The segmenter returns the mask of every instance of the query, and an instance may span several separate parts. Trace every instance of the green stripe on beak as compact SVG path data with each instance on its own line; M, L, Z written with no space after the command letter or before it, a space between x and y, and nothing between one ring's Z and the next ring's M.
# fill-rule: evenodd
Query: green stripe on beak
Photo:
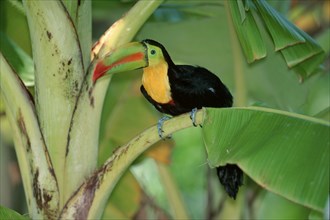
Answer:
M145 44L138 42L130 42L132 43L125 44L117 48L113 51L104 56L100 61L98 61L95 67L93 75L93 81L94 83L101 77L105 75L134 70L148 66L147 52L147 48Z

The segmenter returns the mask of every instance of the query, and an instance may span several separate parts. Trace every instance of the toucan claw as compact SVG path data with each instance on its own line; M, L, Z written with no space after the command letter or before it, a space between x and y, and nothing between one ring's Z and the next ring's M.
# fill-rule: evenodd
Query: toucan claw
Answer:
M190 112L190 118L192 121L194 127L197 127L196 120L196 114L198 110L199 109L195 108L191 110L193 111Z
M163 137L163 134L164 130L162 129L164 122L170 119L172 119L170 118L172 117L165 115L161 118L160 118L157 124L157 126L158 134L161 139L170 138L171 138L171 135L167 136L168 137Z

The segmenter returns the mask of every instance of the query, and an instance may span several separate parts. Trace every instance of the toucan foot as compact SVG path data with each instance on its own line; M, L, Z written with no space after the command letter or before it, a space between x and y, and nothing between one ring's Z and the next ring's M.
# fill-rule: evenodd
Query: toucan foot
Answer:
M194 127L197 127L196 120L196 114L198 110L199 109L195 108L191 110L193 111L190 112L190 118L192 121Z
M160 118L157 124L157 128L159 137L163 139L165 139L163 136L163 132L164 132L162 128L165 121L170 120L168 119L172 119L170 118L172 117L165 115L161 118ZM170 135L166 137L167 138L171 138L171 135Z

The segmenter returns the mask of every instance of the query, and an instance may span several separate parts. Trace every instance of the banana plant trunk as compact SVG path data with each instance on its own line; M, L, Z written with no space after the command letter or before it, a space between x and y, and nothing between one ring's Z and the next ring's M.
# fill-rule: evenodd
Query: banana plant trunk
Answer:
M23 0L30 32L33 55L35 86L33 97L18 77L16 71L12 67L1 52L1 87L8 117L13 126L15 145L28 205L29 215L32 219L54 219L58 218L63 207L70 208L66 203L97 168L97 162L99 127L104 98L111 77L96 84L92 84L91 75L95 60L119 45L130 41L145 21L163 1L139 1L131 10L103 35L92 51L91 14L91 1L83 0L67 0L45 1ZM93 218L93 215L88 215L89 210L85 203L80 210L87 210L76 215L70 213L69 217L78 218ZM96 215L100 217L102 210L96 210ZM110 195L99 195L106 197Z

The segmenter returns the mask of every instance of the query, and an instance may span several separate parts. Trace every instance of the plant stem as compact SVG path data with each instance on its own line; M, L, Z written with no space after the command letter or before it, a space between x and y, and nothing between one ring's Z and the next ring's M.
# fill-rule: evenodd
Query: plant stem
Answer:
M97 164L98 142L100 122L104 99L111 77L100 80L95 84L92 81L92 77L95 61L103 55L121 44L130 42L146 20L163 1L152 0L154 1L138 1L130 10L127 14L110 27L101 38L96 46L93 50L94 55L97 55L90 65L87 75L84 80L78 99L75 105L75 109L72 116L68 134L64 167L64 181L66 184L64 187L64 201L67 201L82 183L87 176L91 175L96 168Z
M16 153L18 160L26 197L30 217L34 219L55 219L59 211L59 195L57 182L47 149L41 132L33 103L29 95L27 90L23 84L2 54L0 52L0 72L1 74L0 87L2 95L6 108L6 115L12 127Z
M161 179L165 189L165 192L169 201L169 203L173 211L173 218L176 219L189 219L188 214L184 205L184 203L180 193L170 171L168 169L167 165L157 162L156 162Z
M153 126L142 133L133 139L127 144L121 147L117 150L114 153L105 163L102 167L98 170L87 180L86 180L74 194L65 206L61 214L60 218L65 219L70 219L77 215L82 218L95 219L100 218L104 207L115 185L126 169L130 166L133 161L153 144L160 140L158 133L157 126ZM164 132L163 135L166 136L179 130L193 126L189 114L184 114L164 122L163 128ZM198 111L196 115L196 125L202 124L202 122L204 117L205 109Z
M242 54L240 47L239 41L237 37L236 33L234 29L234 25L231 17L228 0L225 0L224 3L226 10L228 24L230 36L230 41L232 46L233 60L234 77L235 83L235 106L246 106L247 104L247 92L244 73L243 72L243 64L244 66Z

